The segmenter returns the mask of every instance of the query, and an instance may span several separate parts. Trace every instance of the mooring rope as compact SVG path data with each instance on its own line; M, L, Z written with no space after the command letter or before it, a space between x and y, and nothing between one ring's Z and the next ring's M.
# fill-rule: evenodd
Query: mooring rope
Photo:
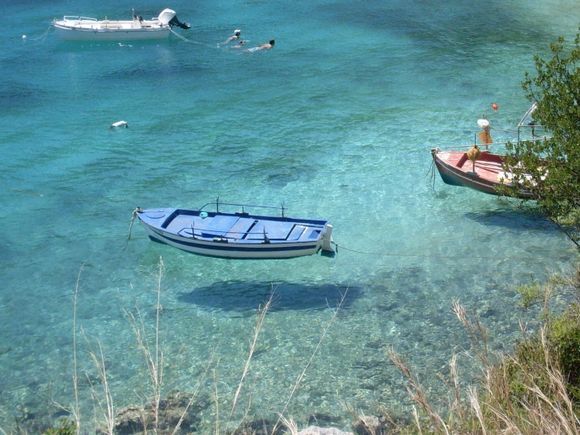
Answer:
M53 28L52 24L48 26L48 27L43 33L43 34L37 37L31 38L27 38L29 37L25 34L22 35L23 42L24 41L28 41L26 40L35 41L44 41L46 38L48 34L52 29Z
M138 214L138 213L142 211L140 207L136 207L132 212L131 218L128 235L127 240L128 242L131 238L132 232L132 228L135 220Z
M365 255L369 255L387 257L394 257L401 258L405 257L412 258L423 258L428 259L439 258L453 260L457 260L460 258L465 258L465 256L455 256L435 254L431 255L417 254L391 253L384 251L365 251L349 248L332 241L331 243L336 247L336 252L338 255L339 248L346 251L358 254ZM470 255L470 258L474 259L487 260L497 260L502 258L495 256L494 257L476 256Z
M436 193L435 187L436 177L436 173L435 164L434 160L431 160L431 163L430 168L427 174L427 177L430 178L431 190L432 188L433 193Z
M170 32L177 37L183 41L189 43L203 46L211 48L217 48L214 46L210 45L206 43L201 42L192 40L185 37L176 32L172 29L170 27Z

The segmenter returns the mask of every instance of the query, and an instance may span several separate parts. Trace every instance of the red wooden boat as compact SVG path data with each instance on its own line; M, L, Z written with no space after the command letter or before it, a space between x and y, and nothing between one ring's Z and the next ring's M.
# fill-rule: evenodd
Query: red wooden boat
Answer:
M475 137L475 144L469 151L454 150L450 151L433 148L431 151L434 162L443 181L447 184L464 187L468 187L478 191L494 195L505 195L523 199L533 199L532 193L523 186L514 184L513 174L505 169L505 155L495 154L488 151L488 147L493 143L490 132L491 127L490 123L486 118L478 119L477 124L481 130ZM532 141L543 140L547 138L543 127L534 120L533 116L538 104L533 103L517 125L517 141L523 140ZM478 138L480 147L486 147L483 152L478 145ZM515 189L499 189L504 186Z
M438 148L431 149L431 151L434 162L443 181L447 184L471 188L481 192L496 195L505 195L505 191L499 191L498 187L503 186L514 187L511 174L505 171L503 166L504 156L491 153L487 151L482 151L477 158L474 163L468 158L468 152L462 151L443 151ZM523 188L519 188L514 191L510 191L510 196L525 199L533 198L531 192Z

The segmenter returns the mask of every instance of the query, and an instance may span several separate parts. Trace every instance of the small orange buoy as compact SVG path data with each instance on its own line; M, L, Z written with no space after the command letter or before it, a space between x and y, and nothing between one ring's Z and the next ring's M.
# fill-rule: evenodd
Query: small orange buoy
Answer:
M491 104L491 108L495 111L497 111L499 109L499 105L498 104L494 102L494 103Z

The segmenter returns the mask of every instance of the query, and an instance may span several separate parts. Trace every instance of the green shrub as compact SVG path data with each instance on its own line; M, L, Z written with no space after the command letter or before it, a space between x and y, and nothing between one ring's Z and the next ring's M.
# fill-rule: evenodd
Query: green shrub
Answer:
M76 435L77 432L75 423L72 421L64 418L59 420L59 423L57 427L47 429L42 435Z
M528 284L521 285L515 289L520 294L521 298L520 304L525 308L529 308L533 303L540 301L543 294L542 290L542 286L538 283L534 283Z
M560 369L567 383L569 395L577 407L580 405L580 304L574 303L568 308L564 314L552 320L549 324L549 333L548 337L550 345L558 359Z

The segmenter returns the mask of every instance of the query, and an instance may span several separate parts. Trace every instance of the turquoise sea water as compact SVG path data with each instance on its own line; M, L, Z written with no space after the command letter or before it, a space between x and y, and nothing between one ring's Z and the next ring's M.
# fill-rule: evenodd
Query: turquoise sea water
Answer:
M325 423L347 428L354 410L371 415L381 404L405 413L404 385L384 353L391 346L406 357L435 399L443 389L435 374L444 373L452 352L461 352L460 367L467 379L476 374L467 339L450 308L456 298L492 329L491 348L506 352L519 334L518 320L533 321L535 315L518 310L514 286L568 270L577 254L558 230L518 203L444 185L438 177L432 190L430 148L467 144L480 116L486 112L499 131L514 126L528 106L520 87L525 71L533 71L533 54L548 54L548 45L561 35L572 37L580 21L576 0L463 2L302 0L289 2L250 0L132 4L61 0L4 2L3 11L14 25L0 29L0 144L1 148L0 305L0 428L11 432L19 418L46 422L62 414L53 403L72 404L72 293L82 264L77 314L81 384L82 418L89 428L94 415L89 378L101 397L97 373L87 353L101 343L116 409L142 401L149 392L144 362L125 312L139 310L150 333L155 322L156 272L161 256L165 265L161 294L162 310L160 332L166 366L164 391L200 389L200 433L241 420L246 409L254 416L276 420L344 292L347 297L284 414L304 426L314 414ZM343 247L334 259L317 256L281 261L231 261L194 256L150 242L137 224L126 242L132 210L136 207L197 207L219 196L223 201L286 205L291 216L328 218L335 226L334 240ZM154 16L167 5L192 24L188 42L176 38L156 43L64 43L46 30L52 19L65 14L115 18L128 17L133 6L144 16ZM275 292L234 417L227 417L248 353L258 307ZM250 54L215 47L238 27L251 46L276 38L273 51ZM107 127L121 118L131 127L116 131ZM501 110L491 114L490 103L497 102Z

